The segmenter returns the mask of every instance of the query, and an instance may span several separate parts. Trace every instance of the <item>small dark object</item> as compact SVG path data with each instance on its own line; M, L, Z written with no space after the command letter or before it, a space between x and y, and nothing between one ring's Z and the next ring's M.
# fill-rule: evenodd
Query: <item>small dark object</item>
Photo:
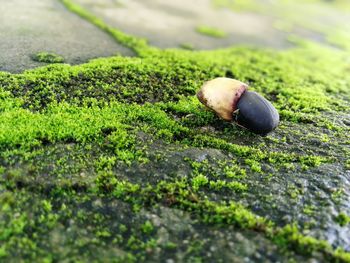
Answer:
M255 92L249 91L245 91L240 98L237 104L238 110L236 116L236 122L240 125L250 130L255 133L260 134L266 134L270 132L275 129L278 125L279 121L279 115L277 111L271 103L259 94Z

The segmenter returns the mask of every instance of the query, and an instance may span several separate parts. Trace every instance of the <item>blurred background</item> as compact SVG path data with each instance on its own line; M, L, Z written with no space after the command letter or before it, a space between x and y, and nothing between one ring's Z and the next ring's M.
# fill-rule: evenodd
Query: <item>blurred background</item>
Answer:
M74 0L74 2L82 6L112 26L121 30L126 33L145 38L153 45L162 48L207 49L215 49L235 45L245 45L281 49L292 47L297 40L315 41L333 48L350 49L350 1L344 0L197 0L190 1L182 0L171 1L161 0ZM6 1L2 0L0 7L0 47L2 51L0 55L0 71L18 72L45 64L34 56L39 52L45 51L58 54L68 63L75 64L84 62L92 58L110 56L117 54L132 56L132 52L114 41L110 36L66 9L60 0L16 0Z

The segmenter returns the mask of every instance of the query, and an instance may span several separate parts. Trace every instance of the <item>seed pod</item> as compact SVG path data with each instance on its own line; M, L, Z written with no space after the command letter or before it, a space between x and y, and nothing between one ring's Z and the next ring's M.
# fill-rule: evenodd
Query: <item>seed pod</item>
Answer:
M198 99L207 107L215 112L221 118L228 121L233 121L233 113L237 108L237 103L242 94L245 92L248 87L247 85L239 81L234 79L226 78L220 77L222 78L216 78L205 83L204 84L197 94Z
M278 125L279 121L279 115L277 111L271 103L259 94L255 92L245 91L240 98L237 104L238 112L237 112L235 121L240 125L256 133L261 134L266 134L270 132L275 129Z
M228 121L234 121L239 125L259 134L266 134L276 128L279 122L279 114L272 104L262 96L255 92L247 91L248 85L236 80L228 78L217 78L205 83L197 94L198 99L206 106L217 114L221 118Z

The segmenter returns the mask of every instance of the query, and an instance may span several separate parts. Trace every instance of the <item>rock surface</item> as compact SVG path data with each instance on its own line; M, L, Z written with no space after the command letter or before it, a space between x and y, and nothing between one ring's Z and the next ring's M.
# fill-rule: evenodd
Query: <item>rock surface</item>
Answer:
M46 65L32 60L32 56L39 52L52 52L64 57L66 63L75 64L82 63L94 58L110 56L120 53L124 55L132 55L131 51L122 46L117 44L112 38L99 30L92 25L66 10L62 4L56 0L35 0L31 1L21 0L16 0L12 1L5 1L0 4L0 13L2 14L0 20L0 50L2 50L0 57L0 70L4 71L17 72L36 67Z

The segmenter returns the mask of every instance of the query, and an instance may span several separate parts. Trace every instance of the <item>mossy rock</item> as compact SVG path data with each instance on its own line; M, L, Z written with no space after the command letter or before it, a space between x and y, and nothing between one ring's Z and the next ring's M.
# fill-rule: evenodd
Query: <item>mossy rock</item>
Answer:
M97 59L83 65L73 66L63 64L51 65L17 74L0 72L0 197L1 209L0 256L5 260L16 258L26 261L60 261L68 258L74 261L104 261L113 258L116 262L165 261L239 261L245 259L253 261L322 261L349 262L349 208L347 198L350 193L346 186L349 180L348 160L349 152L350 76L343 73L348 71L348 52L302 40L293 49L282 51L237 47L211 51L161 50L148 46L144 40L129 36L107 25L70 1L63 0L68 7L137 52L138 57L116 57ZM195 94L204 81L219 76L241 79L274 103L281 116L281 123L277 130L265 137L258 136L231 123L224 122L201 105Z

